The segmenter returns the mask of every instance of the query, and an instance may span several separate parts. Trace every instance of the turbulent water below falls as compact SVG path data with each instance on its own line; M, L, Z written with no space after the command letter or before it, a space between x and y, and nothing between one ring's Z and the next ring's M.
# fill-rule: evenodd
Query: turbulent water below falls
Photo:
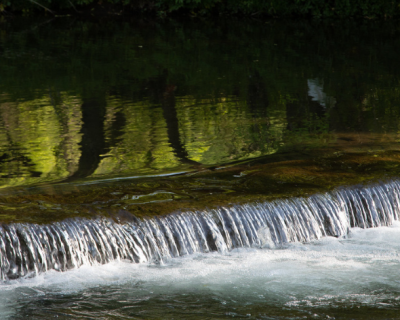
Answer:
M345 238L327 237L304 244L298 242L289 244L282 250L244 248L236 249L224 254L215 252L194 254L178 258L166 259L164 264L138 264L116 261L104 265L86 266L63 273L50 271L31 278L18 279L0 285L0 319L7 319L94 319L283 319L397 319L400 306L400 283L399 279L400 257L400 222L394 222L393 226L365 229L353 228Z
M226 253L236 248L280 248L292 243L307 243L327 236L340 237L347 236L351 227L367 228L393 225L400 217L400 181L394 180L389 182L368 187L343 188L329 193L317 195L306 198L298 198L253 204L241 205L200 212L187 212L161 217L140 220L136 219L128 223L119 224L107 219L89 220L78 219L59 222L50 225L14 224L0 226L0 279L6 281L17 278L37 275L49 270L63 271L79 267L108 263L115 260L127 260L137 263L162 263L167 259L191 254L213 252Z

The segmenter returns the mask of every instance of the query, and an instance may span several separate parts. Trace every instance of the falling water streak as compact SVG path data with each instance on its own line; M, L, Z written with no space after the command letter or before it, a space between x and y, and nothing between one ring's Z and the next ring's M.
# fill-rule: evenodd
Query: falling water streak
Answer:
M281 246L291 242L309 242L325 236L341 237L346 235L352 227L368 228L391 225L394 221L399 220L400 210L400 181L394 180L387 183L366 187L342 188L329 193L313 195L307 198L298 198L220 208L201 212L187 212L161 217L149 218L121 224L105 218L96 220L72 219L43 226L34 224L18 223L0 226L0 279L4 281L26 276L32 276L51 269L62 271L85 265L103 264L115 260L128 260L136 263L153 262L162 263L164 259L200 252L218 251L222 253L238 247L272 247Z

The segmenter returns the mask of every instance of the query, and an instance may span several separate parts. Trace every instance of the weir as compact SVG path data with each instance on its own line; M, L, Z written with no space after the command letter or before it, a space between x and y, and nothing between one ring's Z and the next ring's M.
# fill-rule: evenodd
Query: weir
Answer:
M17 223L0 226L0 277L2 281L35 275L50 270L63 271L85 265L103 264L116 260L128 260L135 263L162 263L166 259L194 253L216 251L224 253L235 248L246 247L266 248L283 247L290 242L309 242L327 236L339 237L346 236L352 227L368 228L391 225L394 221L399 220L400 210L400 180L392 180L387 182L374 185L342 188L327 193L314 195L306 198L293 198L266 202L232 206L196 212L185 212L157 217L141 219L132 218L129 222L119 223L107 218L100 218L95 220L81 219L71 219L46 225Z

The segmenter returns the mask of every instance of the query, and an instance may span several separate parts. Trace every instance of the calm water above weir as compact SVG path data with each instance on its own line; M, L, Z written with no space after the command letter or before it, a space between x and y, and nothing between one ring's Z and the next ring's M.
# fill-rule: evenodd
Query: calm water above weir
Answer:
M62 319L221 318L278 319L317 318L397 318L400 308L399 261L400 175L400 24L394 22L248 21L137 21L104 19L89 21L71 18L34 20L12 17L0 25L0 318L12 319L57 317Z
M398 59L400 26L393 23L382 24L375 22L358 25L344 22L333 24L282 21L252 22L223 21L218 23L197 21L175 22L122 22L110 21L84 22L68 18L38 21L15 19L1 24L0 135L1 184L3 188L49 182L93 179L184 171L249 159L272 154L338 144L360 151L364 145L374 144L381 150L391 143L395 149L399 130L399 81L400 63Z

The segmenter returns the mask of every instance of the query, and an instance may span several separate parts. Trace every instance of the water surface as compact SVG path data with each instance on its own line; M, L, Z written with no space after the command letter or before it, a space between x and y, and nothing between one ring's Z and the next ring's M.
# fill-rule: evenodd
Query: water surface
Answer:
M302 21L248 21L224 20L213 23L194 19L189 21L117 21L110 19L96 21L62 18L42 21L16 18L2 22L0 81L0 167L2 188L55 182L146 175L193 170L285 152L303 152L316 147L333 147L334 151L361 152L397 149L399 126L399 77L400 67L397 57L399 49L399 27L395 22L333 23Z
M49 272L32 279L22 279L1 287L0 298L3 302L0 311L5 319L41 318L82 319L160 319L228 319L232 318L249 319L300 319L304 318L327 319L363 319L368 318L381 319L398 318L400 287L398 279L399 259L400 227L397 223L392 226L365 230L354 228L346 238L327 238L307 244L292 244L280 250L260 249L246 249L236 250L224 255L216 253L191 255L183 258L169 260L164 265L142 265L120 262L111 263L103 266L85 267L66 273Z
M237 204L325 192L338 186L399 177L400 87L400 30L397 22L219 20L214 22L195 19L180 21L112 19L84 20L78 18L34 19L13 17L0 23L0 229L16 222L21 233L48 227L50 223L70 224L78 216L92 219L117 213L112 223L132 219L131 213L140 217L229 205L231 209ZM121 259L102 265L94 262L66 272L46 271L35 276L3 281L0 285L0 317L6 319L94 319L171 319L238 318L261 319L332 319L398 318L400 285L398 280L400 227L398 222L381 224L365 218L370 229L353 228L332 237L301 238L275 246L232 247L222 252L195 253L137 264ZM385 206L371 206L372 217L385 217L398 199ZM306 219L300 234L307 235L310 220ZM361 206L352 208L360 214L365 214ZM280 202L287 209L291 199ZM374 198L385 199L385 192ZM296 220L296 209L290 217Z

